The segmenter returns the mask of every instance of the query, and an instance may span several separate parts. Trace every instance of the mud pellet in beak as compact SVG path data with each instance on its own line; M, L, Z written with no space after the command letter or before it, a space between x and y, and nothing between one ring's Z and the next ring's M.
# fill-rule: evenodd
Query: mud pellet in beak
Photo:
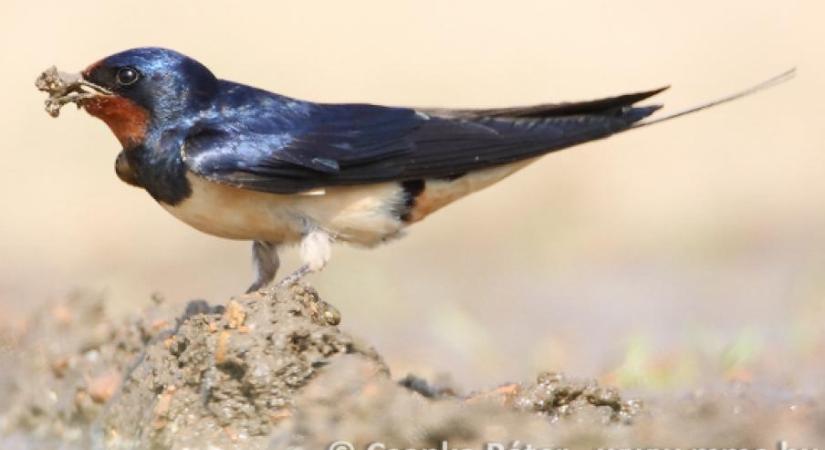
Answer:
M54 65L41 73L35 81L35 85L39 91L48 92L49 96L45 102L45 109L48 114L53 117L58 117L61 109L63 105L74 102L80 106L79 101L101 95L107 95L111 93L103 88L92 84L84 80L80 74L63 72L59 71ZM88 92L83 89L85 87L91 88L93 92Z

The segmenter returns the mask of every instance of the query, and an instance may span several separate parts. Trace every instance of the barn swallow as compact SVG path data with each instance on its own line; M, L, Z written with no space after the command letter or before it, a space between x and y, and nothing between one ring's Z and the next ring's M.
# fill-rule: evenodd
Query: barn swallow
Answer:
M106 123L123 147L115 162L115 173L127 184L143 188L168 212L198 230L218 237L252 241L257 277L249 291L260 289L273 281L279 266L278 248L299 242L302 266L279 284L289 284L327 265L334 241L370 247L399 237L407 227L456 200L502 180L547 153L683 115L745 95L791 77L793 70L737 94L658 119L643 120L659 109L660 105L636 106L640 102L662 92L663 88L588 101L493 109L420 109L362 104L324 104L305 101L217 78L205 65L176 51L159 48L136 48L112 55L89 66L77 76L47 74L37 82L39 87L52 93L47 103L54 116L63 104L73 102Z

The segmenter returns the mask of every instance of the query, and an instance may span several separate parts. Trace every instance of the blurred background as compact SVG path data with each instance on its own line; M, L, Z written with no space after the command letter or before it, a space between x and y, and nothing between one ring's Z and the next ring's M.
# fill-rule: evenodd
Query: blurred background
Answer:
M822 2L777 0L665 2L657 1L489 1L215 2L211 1L5 2L0 7L0 80L7 89L0 115L2 163L0 167L0 317L12 322L77 288L105 292L111 309L122 315L145 306L155 291L174 303L201 297L217 303L243 291L253 277L248 243L222 240L198 233L167 214L146 193L121 183L112 170L119 145L103 123L68 107L56 121L43 112L43 96L32 85L40 71L53 64L64 70L81 69L104 56L130 47L152 45L174 48L205 63L220 77L311 100L421 106L488 107L595 98L670 84L673 88L656 98L672 111L736 91L797 65L800 74L792 82L743 100L674 121L553 154L503 182L451 206L412 228L406 238L371 251L337 246L329 269L310 279L324 298L341 309L345 328L377 346L398 377L411 370L428 377L444 373L469 388L532 377L537 370L563 370L575 376L595 377L625 385L676 386L707 378L753 379L770 375L796 384L822 382L804 366L825 349L822 324L825 319L825 57ZM294 250L289 250L282 265L284 273L297 267Z

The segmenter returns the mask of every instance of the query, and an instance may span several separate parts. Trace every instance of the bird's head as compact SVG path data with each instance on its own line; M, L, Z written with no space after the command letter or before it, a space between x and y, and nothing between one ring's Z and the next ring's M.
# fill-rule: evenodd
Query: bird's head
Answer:
M92 115L105 121L124 146L128 147L142 141L150 125L172 121L206 107L217 90L218 80L205 66L193 59L172 50L148 47L128 50L109 56L91 65L82 72L79 83L87 89L82 89L83 97L77 102Z

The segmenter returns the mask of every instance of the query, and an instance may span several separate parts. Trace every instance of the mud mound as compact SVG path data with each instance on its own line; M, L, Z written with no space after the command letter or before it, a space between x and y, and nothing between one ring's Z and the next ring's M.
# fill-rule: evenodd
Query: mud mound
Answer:
M100 424L105 443L119 447L135 442L155 447L216 445L226 446L236 442L263 440L280 420L289 415L294 395L310 382L319 370L342 355L349 355L368 364L380 373L387 374L386 368L375 352L359 345L335 326L339 320L336 311L319 299L313 290L295 286L291 291L267 297L252 295L230 301L226 307L210 308L204 304L189 312L177 329L146 349L133 370L128 373L119 393L110 400Z
M628 446L772 448L782 438L798 444L813 444L825 438L825 412L818 396L776 395L744 384L680 396L647 395L646 407L592 381L568 380L562 374L542 373L534 382L503 385L483 392L463 393L459 387L433 385L413 375L394 382L378 354L338 328L339 313L308 287L298 286L272 293L242 296L217 307L193 300L182 314L159 299L138 315L118 322L107 318L101 297L80 293L33 318L20 329L0 329L0 393L7 401L0 406L1 448L277 448L326 449L334 441L349 443L335 450L360 449L378 441L385 448L443 448L514 448L591 448Z
M338 313L311 290L298 286L269 296L255 294L231 300L226 306L211 307L202 301L192 301L178 319L162 303L144 312L139 319L116 325L105 317L100 298L79 295L39 317L19 343L18 362L24 366L12 389L13 407L3 415L6 428L20 430L54 441L76 443L79 447L154 448L202 447L205 443L221 446L267 442L273 426L289 414L295 393L312 380L318 371L341 355L362 360L386 377L388 372L377 354L337 329Z

